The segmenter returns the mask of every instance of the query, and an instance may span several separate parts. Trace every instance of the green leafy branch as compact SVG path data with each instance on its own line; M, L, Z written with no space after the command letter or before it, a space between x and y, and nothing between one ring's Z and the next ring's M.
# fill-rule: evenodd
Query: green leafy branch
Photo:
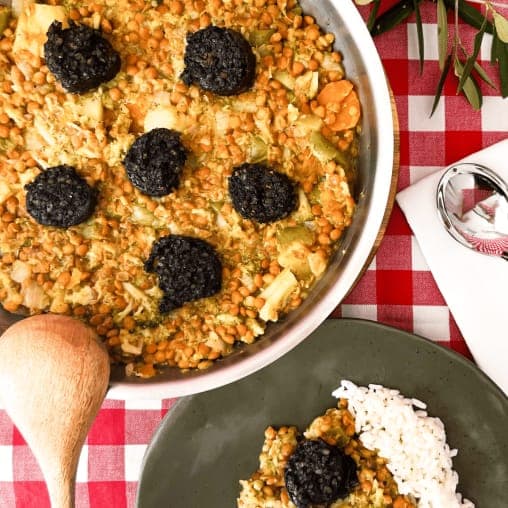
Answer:
M464 0L401 0L382 14L378 16L382 0L355 0L358 5L372 4L367 24L371 35L377 36L399 25L414 13L416 22L420 75L423 71L425 58L424 51L424 36L420 10L421 1L430 1L436 4L437 14L437 29L439 64L441 75L438 83L432 108L431 115L435 112L440 99L447 76L453 70L458 82L457 94L462 93L475 110L481 109L482 103L482 95L479 84L480 79L495 89L494 83L478 61L478 57L485 32L492 35L492 46L490 61L492 65L497 66L500 80L500 93L503 98L508 97L508 20L496 9L500 7L508 7L507 3L490 0L469 0L469 4ZM472 53L467 52L460 37L459 18L478 30L474 37ZM448 10L454 12L453 35L449 44ZM471 3L481 4L483 8L481 12L472 6Z

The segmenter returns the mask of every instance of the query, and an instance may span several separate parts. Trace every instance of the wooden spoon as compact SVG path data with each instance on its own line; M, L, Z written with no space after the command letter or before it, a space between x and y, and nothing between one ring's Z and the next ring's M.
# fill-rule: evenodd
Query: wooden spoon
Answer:
M69 317L47 314L26 318L12 325L0 338L0 396L6 410L34 453L46 480L52 508L72 508L74 503L75 480L79 456L87 434L106 394L110 370L108 354L93 331L81 322Z

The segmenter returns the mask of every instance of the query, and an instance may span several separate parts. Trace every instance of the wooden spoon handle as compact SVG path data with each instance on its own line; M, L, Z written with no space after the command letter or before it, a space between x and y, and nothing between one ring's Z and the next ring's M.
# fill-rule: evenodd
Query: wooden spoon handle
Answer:
M74 508L75 504L75 471L72 478L68 475L66 471L61 471L53 475L46 473L45 475L46 483L50 499L51 508Z
M96 334L82 323L69 317L50 315L41 315L27 318L11 326L0 339L0 392L5 408L32 450L39 463L47 484L53 508L72 508L74 504L75 479L80 453L89 429L101 405L107 390L110 369L108 355L104 347L98 342Z

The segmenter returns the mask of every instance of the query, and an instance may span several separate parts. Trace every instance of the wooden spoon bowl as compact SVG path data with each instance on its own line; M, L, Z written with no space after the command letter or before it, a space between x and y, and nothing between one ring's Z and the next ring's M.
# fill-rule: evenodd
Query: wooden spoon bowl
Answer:
M44 474L53 508L68 508L74 506L75 479L80 452L92 423L101 406L107 390L110 372L110 366L107 352L94 332L84 324L70 317L47 314L26 318L12 325L0 338L0 397L7 412L32 450Z

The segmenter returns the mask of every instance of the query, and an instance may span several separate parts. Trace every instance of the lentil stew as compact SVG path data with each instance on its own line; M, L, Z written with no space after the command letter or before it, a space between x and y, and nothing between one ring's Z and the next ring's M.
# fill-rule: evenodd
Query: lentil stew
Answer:
M321 440L333 447L337 447L354 460L357 468L355 474L356 480L355 484L346 495L327 504L331 508L383 508L387 507L400 508L416 508L415 500L399 493L394 478L386 466L386 460L373 451L365 447L355 433L354 418L347 408L347 400L341 399L336 408L330 408L322 415L314 419L303 434L294 426L268 427L265 431L265 438L259 458L259 469L247 480L240 480L241 490L237 504L238 508L261 508L266 507L295 508L287 489L284 472L291 457L301 440Z
M40 4L29 3L20 17L10 16L0 36L0 299L7 312L50 312L75 316L92 325L108 347L113 363L125 364L126 374L152 378L161 364L183 369L205 369L234 350L236 343L253 343L269 323L298 307L323 273L354 213L352 192L361 106L352 83L346 79L340 53L333 49L334 35L322 32L312 17L304 14L295 0L197 0L62 2L56 1ZM222 287L217 294L188 303L164 315L158 311L162 294L156 275L144 269L154 243L169 233L196 237L214 246L222 262ZM182 81L186 36L211 25L235 29L249 41L256 58L256 75L252 88L236 96L218 96ZM45 64L43 48L46 30L54 19L82 24L99 30L121 57L121 68L113 79L81 95L67 93ZM97 191L97 204L90 219L66 228L39 225L26 211L26 188L45 168L69 164ZM261 224L238 215L228 194L228 181L234 168L245 163L267 163L296 182L298 203L295 211L274 223ZM157 128L177 130L188 154L176 191L161 197L147 196L132 185L122 163L131 144L143 134Z

